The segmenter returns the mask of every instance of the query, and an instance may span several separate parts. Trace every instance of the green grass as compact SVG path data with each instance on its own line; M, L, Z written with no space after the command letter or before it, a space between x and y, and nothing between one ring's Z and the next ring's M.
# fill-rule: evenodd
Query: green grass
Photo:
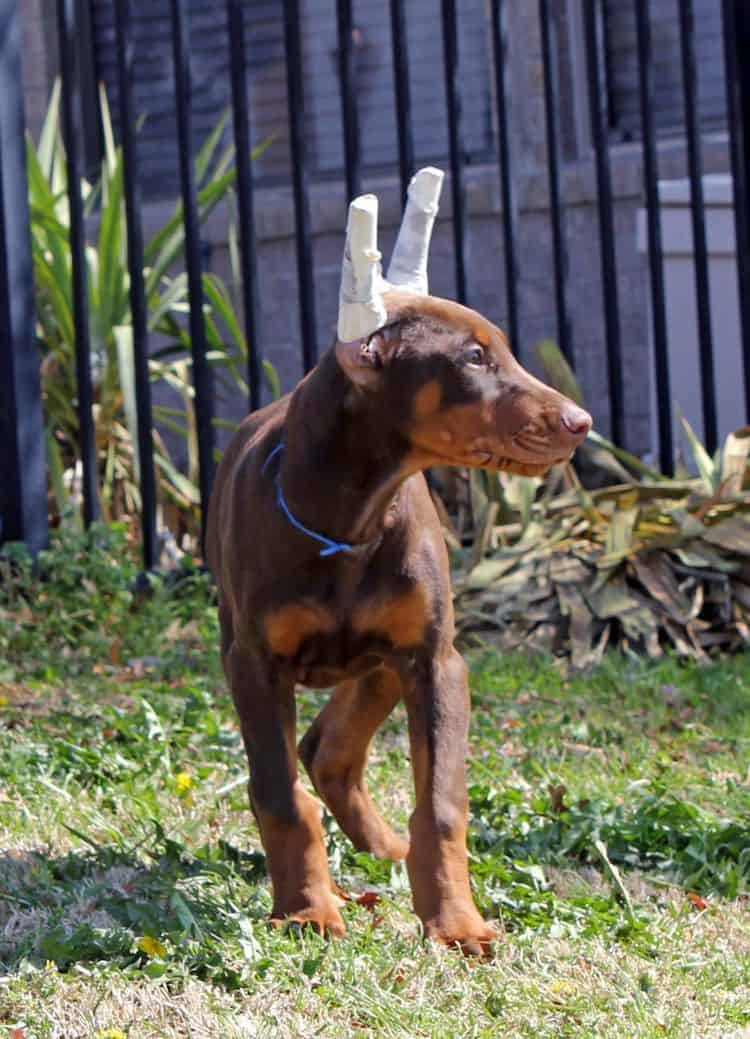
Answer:
M473 712L470 772L472 877L479 906L503 934L493 961L479 964L422 943L403 870L354 852L328 816L325 820L333 876L351 897L343 909L350 933L339 943L272 930L266 923L270 900L263 858L245 790L245 757L217 658L218 628L207 578L188 568L170 585L155 581L146 596L132 593L136 572L119 534L96 530L91 538L75 534L43 560L36 576L20 556L0 566L0 1039L159 1039L262 1036L619 1037L748 1037L750 1027L750 659L741 656L704 669L611 656L593 676L567 677L550 662L480 653L471 659ZM405 718L397 709L376 741L369 776L376 799L400 826L409 817L410 789ZM325 696L306 692L299 699L300 729L312 718Z

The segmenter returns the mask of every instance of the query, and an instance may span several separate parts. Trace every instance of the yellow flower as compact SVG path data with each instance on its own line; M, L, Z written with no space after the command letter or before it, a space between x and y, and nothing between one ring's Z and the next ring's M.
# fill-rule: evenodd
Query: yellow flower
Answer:
M10 702L9 698L7 696L0 694L0 708L8 706Z
M167 955L167 949L159 940L149 936L144 936L139 939L137 944L140 951L144 952L148 957L163 957Z
M562 979L554 982L550 985L549 990L551 997L556 1000L560 1000L569 998L575 995L576 991L576 986L570 980Z
M127 1039L126 1033L122 1029L116 1028L101 1029L97 1033L96 1039Z
M193 778L186 772L179 772L174 776L175 787L178 794L181 795L188 793L193 785Z

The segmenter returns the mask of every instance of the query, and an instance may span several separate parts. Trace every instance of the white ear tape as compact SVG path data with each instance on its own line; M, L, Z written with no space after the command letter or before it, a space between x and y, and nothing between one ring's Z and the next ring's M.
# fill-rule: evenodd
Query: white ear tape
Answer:
M339 300L339 309L337 335L340 342L350 342L367 337L386 322L387 316L381 293L382 279L380 265L381 255L377 247L378 200L373 194L359 196L350 204Z
M386 323L387 314L382 295L391 285L422 295L428 294L427 261L431 237L444 177L443 172L433 167L426 167L417 172L410 182L407 203L388 272L388 281L383 280L380 263L381 255L377 247L378 199L372 194L362 195L350 203L340 289L337 334L340 342L349 343L364 339Z
M444 176L443 171L427 166L416 173L409 184L407 195L407 204L387 274L388 281L395 286L406 288L418 294L426 295L428 291L427 262L431 236L437 212Z

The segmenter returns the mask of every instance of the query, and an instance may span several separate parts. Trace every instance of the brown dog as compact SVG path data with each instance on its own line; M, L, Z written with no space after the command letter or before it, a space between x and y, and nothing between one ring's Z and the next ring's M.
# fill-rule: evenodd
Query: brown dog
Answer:
M470 466L537 475L569 457L591 426L589 414L524 371L511 355L503 332L464 306L380 283L378 329L360 340L338 341L291 395L248 417L231 443L218 472L208 520L208 559L219 586L223 660L239 716L250 767L250 793L274 889L273 919L299 921L339 936L345 931L329 875L318 804L298 780L294 698L295 684L337 688L297 748L316 790L357 848L388 859L406 858L415 908L427 936L474 953L486 952L495 934L474 906L466 861L467 799L465 777L469 700L465 662L456 650L448 558L438 519L421 470L432 465ZM376 730L401 698L407 707L416 799L408 840L396 835L378 813L363 781L369 746Z

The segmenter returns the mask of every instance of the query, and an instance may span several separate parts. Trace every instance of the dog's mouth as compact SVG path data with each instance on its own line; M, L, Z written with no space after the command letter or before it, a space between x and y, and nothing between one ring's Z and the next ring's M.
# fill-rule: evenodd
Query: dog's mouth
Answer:
M553 466L568 462L573 453L562 454L544 461L526 461L508 456L494 455L491 451L474 453L467 464L475 468L479 468L497 472L506 472L518 475L532 477L544 476Z
M466 450L455 455L433 450L429 451L433 459L431 464L482 469L495 472L505 472L528 477L542 477L555 465L566 463L572 456L574 450L558 452L543 459L516 457L499 453L488 448L483 448L478 450Z
M540 430L537 423L529 423L511 437L505 445L498 445L489 438L482 438L471 445L469 464L475 467L526 476L544 476L553 466L569 462L580 442L581 437L566 437L550 436L546 431Z
M539 428L538 424L528 423L510 436L498 437L487 431L464 439L451 430L440 430L440 436L444 443L436 444L437 436L432 436L421 441L415 439L413 446L426 452L429 460L426 464L476 468L525 476L544 476L552 467L569 461L580 443L581 437L553 436Z
M542 476L554 466L569 461L573 454L577 444L573 443L555 443L555 438L542 435L530 425L522 429L502 445L487 437L478 438L470 447L467 453L469 458L468 464L474 467L526 476Z

